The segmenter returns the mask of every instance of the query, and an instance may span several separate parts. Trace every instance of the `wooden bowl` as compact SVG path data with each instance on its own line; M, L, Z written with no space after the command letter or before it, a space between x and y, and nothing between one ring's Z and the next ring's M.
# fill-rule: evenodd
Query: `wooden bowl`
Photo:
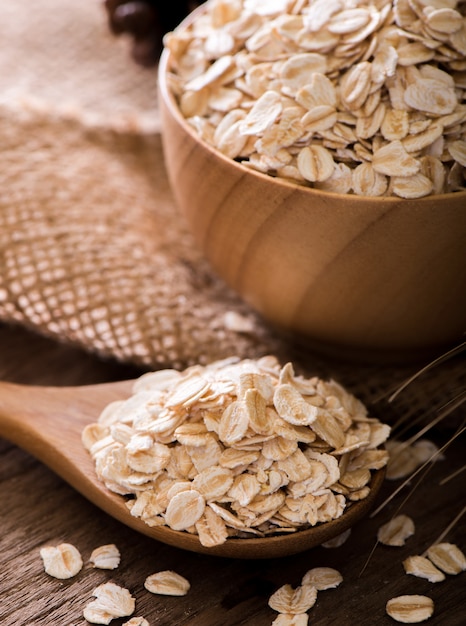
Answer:
M422 358L461 339L466 329L466 191L409 200L395 197L373 198L324 192L259 173L225 157L200 139L182 116L167 84L167 69L170 65L169 51L164 50L159 67L159 102L162 119L162 137L167 170L176 201L187 220L198 244L216 272L246 301L274 326L290 336L324 350L355 358L376 359Z

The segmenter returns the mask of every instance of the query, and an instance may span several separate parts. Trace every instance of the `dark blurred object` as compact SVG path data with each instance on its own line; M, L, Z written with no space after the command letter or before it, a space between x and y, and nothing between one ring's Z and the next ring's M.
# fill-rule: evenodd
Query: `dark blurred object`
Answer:
M128 34L133 38L131 53L133 58L140 66L151 67L157 63L162 47L162 38L165 33L172 30L195 8L202 3L191 0L171 0L164 2L157 0L104 0L104 5L107 13L109 27L112 33L116 35Z

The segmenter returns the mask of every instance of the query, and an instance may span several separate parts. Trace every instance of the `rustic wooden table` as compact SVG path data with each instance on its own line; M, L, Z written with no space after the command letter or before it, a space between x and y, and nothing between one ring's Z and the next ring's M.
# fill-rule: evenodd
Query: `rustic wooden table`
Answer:
M447 449L444 460L436 463L417 488L404 490L378 516L359 522L344 545L338 548L317 548L297 556L274 560L237 561L197 555L159 544L125 527L96 508L35 459L5 440L0 442L0 619L1 626L73 626L86 623L81 613L96 586L110 580L128 588L136 598L136 615L145 617L151 626L232 626L236 625L267 626L278 616L267 604L272 592L285 583L297 586L306 570L316 566L336 567L345 579L338 589L319 592L317 604L309 612L309 623L315 625L387 625L396 623L384 613L388 598L403 594L426 594L435 601L435 613L428 623L434 626L464 626L466 622L466 572L436 584L405 574L401 563L408 555L421 554L443 531L465 505L464 472L441 486L440 481L451 475L464 464L464 436ZM27 384L56 385L79 385L132 377L141 373L133 368L102 360L73 348L57 344L21 329L0 325L0 379ZM78 548L86 561L94 547L115 542L123 556L119 568L111 571L93 569L88 563L74 579L62 582L45 574L39 552L43 545L70 542ZM375 544L377 528L400 509L415 520L416 532L403 548L390 548ZM166 569L176 570L191 582L191 589L185 597L154 596L144 589L143 582L149 574ZM463 517L445 538L466 550L466 521ZM441 444L449 434L443 429L429 436ZM398 483L386 483L381 499L392 492ZM126 620L120 619L111 623L119 626ZM23 402L29 402L26 387Z

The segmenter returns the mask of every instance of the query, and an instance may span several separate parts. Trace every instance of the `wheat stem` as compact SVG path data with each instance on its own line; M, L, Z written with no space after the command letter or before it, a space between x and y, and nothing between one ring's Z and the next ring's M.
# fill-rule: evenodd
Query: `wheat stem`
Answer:
M466 506L464 506L462 510L458 514L434 542L429 547L436 545L442 542L443 540L453 528L457 524L461 518L466 512ZM423 555L424 557L427 553L427 550Z
M409 476L384 502L371 513L370 517L374 517L390 502L405 488L412 480L438 456L459 436L466 431L466 426L458 431L441 447L433 453L429 459L428 459ZM411 493L414 493L415 488L412 489Z
M430 362L410 377L403 383L399 386L397 390L388 398L388 402L392 402L405 388L424 373L433 367L450 358L462 352L466 347L466 341L465 341Z
M446 477L442 479L439 483L440 487L444 485L448 482L453 479L461 473L461 472L466 471L466 464L460 468Z

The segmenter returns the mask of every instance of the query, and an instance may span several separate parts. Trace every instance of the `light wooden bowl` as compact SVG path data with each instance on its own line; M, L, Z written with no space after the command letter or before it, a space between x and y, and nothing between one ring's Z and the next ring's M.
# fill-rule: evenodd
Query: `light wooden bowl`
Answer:
M159 103L162 119L162 137L167 170L176 201L187 220L198 244L216 272L271 324L291 336L319 348L357 358L381 359L422 358L461 339L466 329L466 191L412 200L393 197L375 198L335 194L305 187L253 171L227 158L201 140L185 121L167 85L166 74L171 60L166 49L159 65Z

